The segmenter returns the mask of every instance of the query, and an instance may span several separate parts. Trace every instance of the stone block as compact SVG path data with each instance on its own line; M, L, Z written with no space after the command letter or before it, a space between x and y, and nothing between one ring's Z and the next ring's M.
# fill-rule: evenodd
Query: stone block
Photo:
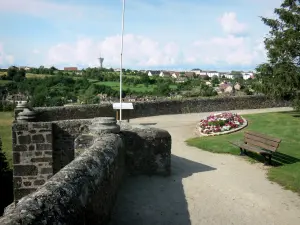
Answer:
M45 168L41 168L41 174L52 174L53 172L53 168L51 167L47 167Z
M30 144L31 142L31 136L29 135L21 135L23 136L18 136L18 143L21 144Z
M28 149L27 145L15 145L13 149L13 151L18 152L23 151L27 151Z
M33 163L38 162L52 162L52 158L50 157L41 157L37 158L33 158L32 157L31 162L35 162Z
M13 152L13 164L19 164L20 162L20 153L18 152Z
M39 186L44 184L45 182L45 180L35 180L34 183L34 185Z
M48 151L52 150L52 145L50 144L36 144L36 150L39 151L43 151L47 150Z
M15 131L28 131L29 129L28 130L29 126L28 128L28 123L13 123L12 126L12 130Z
M23 184L25 187L31 186L33 184L29 181L24 181Z
M43 129L49 131L53 130L52 129L52 123L47 122L49 123L41 122L35 122L37 123L33 123L31 124L33 129Z
M20 189L15 189L14 191L14 195L15 201L16 201L29 194L34 192L35 190L36 192L36 188L18 188Z
M32 143L45 143L45 139L43 135L41 134L35 134L37 135L33 135L32 138Z
M53 140L52 134L48 134L47 133L46 138L47 143L52 144Z
M22 185L22 178L20 177L14 177L13 180L14 188L20 188Z
M34 151L36 146L34 145L29 145L28 148L29 151Z
M13 170L14 177L15 176L33 176L38 174L38 170L36 166L34 165L14 165Z

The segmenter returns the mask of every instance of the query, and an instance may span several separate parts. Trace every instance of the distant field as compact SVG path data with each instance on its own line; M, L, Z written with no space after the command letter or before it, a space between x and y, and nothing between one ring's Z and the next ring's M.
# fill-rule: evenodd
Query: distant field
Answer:
M52 76L54 75L42 74L38 74L26 73L26 78L43 78L51 76Z
M10 168L12 168L12 137L11 126L13 119L13 112L0 112L0 134L2 141L2 147L3 151L5 154L9 164Z
M134 86L130 86L123 84L122 86L124 90L129 88L134 91L138 92L142 92L151 91L153 90L155 86L153 85L149 85L147 88L145 85L141 84ZM110 87L115 90L119 90L120 84L119 86L119 82L115 82L107 81L105 82L97 82L96 84L109 86Z
M135 86L130 86L123 84L123 89L129 89L134 91L139 92L153 91L153 89L157 86L155 85L150 85L147 87L143 84L139 84ZM119 82L115 82L108 81L104 82L98 82L95 84L105 85L110 87L114 89L115 90L119 90ZM177 86L175 85L170 85L170 88L173 89L177 89Z
M2 86L6 84L12 82L9 80L0 80L0 86Z

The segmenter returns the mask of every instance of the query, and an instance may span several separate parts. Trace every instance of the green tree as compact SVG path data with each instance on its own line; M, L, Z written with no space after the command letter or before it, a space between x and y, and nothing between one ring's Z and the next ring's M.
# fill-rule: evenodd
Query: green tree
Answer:
M154 93L156 93L158 95L165 96L169 96L169 95L171 92L171 90L169 86L169 83L161 82L159 82L156 87L155 86Z
M262 85L256 85L260 92L262 92L272 97L283 99L294 100L295 108L300 109L300 75L299 71L300 59L300 0L286 0L281 4L280 8L276 8L274 11L278 18L274 19L266 18L262 17L262 21L268 26L270 27L269 35L265 40L265 47L267 51L268 61L262 64L257 67L257 76L258 82Z
M211 82L214 87L220 84L220 82L217 76L213 76L211 80Z

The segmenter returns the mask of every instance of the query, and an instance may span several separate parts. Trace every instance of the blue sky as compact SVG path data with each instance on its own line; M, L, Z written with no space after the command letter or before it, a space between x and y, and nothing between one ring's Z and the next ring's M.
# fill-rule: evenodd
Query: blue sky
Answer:
M135 69L189 69L193 68L225 70L249 70L254 69L256 65L266 60L263 42L263 37L268 33L268 28L260 20L259 16L272 16L274 8L280 6L281 0L171 0L126 0L124 48L124 67ZM0 0L0 67L5 68L11 65L23 66L38 66L42 65L59 67L70 66L86 67L99 65L97 59L100 54L105 58L103 66L118 68L120 59L120 45L122 0Z

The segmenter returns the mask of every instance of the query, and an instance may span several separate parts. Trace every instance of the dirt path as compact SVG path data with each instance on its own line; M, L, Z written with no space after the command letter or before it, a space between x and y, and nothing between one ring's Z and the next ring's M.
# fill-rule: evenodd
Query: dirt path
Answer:
M279 185L272 183L266 179L266 170L262 164L250 164L240 157L229 155L211 153L187 146L184 141L188 138L193 136L193 130L197 121L209 113L162 116L135 119L130 123L157 123L153 126L168 130L172 136L172 176L167 178L161 177L148 177L144 176L132 178L128 178L120 190L114 215L111 224L150 225L187 225L191 224L220 225L234 224L239 225L271 225L275 224L282 225L300 225L300 198L297 194L282 189ZM250 110L236 111L241 114L291 110L289 108Z

